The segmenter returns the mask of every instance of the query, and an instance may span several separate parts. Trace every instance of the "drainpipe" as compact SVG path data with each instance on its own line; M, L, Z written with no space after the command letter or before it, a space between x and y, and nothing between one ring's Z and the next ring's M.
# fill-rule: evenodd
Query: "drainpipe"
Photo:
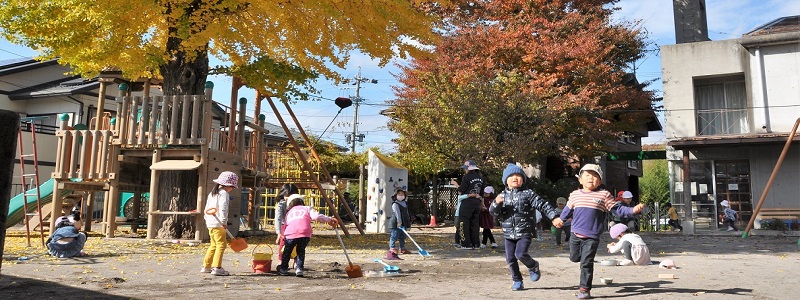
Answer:
M763 112L763 120L760 122L754 124L756 132L765 133L771 133L769 118L768 103L766 89L765 70L763 60L763 55L760 50L760 47L755 47L754 52L756 67L755 77L752 82L756 83L755 90L753 94L755 96L753 106L756 109L761 109ZM756 115L755 110L754 112L754 118Z
M77 113L78 116L76 121L75 124L82 123L83 119L84 111L84 103L81 101L71 96L68 96L66 97L74 101L79 104L79 109Z

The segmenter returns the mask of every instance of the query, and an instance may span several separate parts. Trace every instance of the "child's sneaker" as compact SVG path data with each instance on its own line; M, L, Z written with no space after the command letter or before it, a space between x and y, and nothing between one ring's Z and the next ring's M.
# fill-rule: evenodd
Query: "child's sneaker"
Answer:
M226 276L230 275L230 273L224 269L222 268L213 268L211 272L212 275L221 276Z
M589 299L591 298L590 293L590 291L583 288L580 288L577 294L577 298L580 299Z
M617 264L620 266L627 266L634 265L634 262L631 260L627 259L623 259Z
M533 282L535 282L539 280L541 276L541 271L540 273L539 265L538 261L534 261L535 264L534 267L529 269L529 271L530 277Z
M280 266L277 266L277 270L279 275L284 276L288 276L289 274L287 269Z
M387 252L387 255L386 259L389 260L402 260L397 253L390 250L390 251Z
M728 232L733 231L734 231L734 228L729 226L727 229Z
M486 247L486 245L485 244L481 244L479 247L481 248L479 249L485 249Z
M405 249L401 249L401 254L410 254L413 252L408 251L410 250Z
M512 288L511 286L512 291L520 291L524 289L523 282L521 281L514 281L512 284Z
M492 249L496 249L498 245L496 244L498 243L491 243L491 247Z
M297 269L296 267L295 273L296 277L302 277L304 276L304 272L303 269L298 267Z
M212 268L208 267L202 267L200 271L202 273L210 273L212 272Z

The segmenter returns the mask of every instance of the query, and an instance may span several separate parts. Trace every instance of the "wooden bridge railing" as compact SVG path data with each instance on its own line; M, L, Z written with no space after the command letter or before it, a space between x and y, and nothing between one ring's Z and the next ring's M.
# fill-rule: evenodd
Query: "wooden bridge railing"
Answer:
M207 143L208 137L204 136L202 123L205 115L211 113L211 88L207 88L204 95L183 95L146 97L125 95L125 91L120 91L121 95L117 99L118 104L117 121L114 127L117 132L117 143L126 148L144 148L177 145L203 145Z
M113 132L110 130L67 130L66 118L62 117L62 129L56 133L57 138L56 163L55 169L51 176L57 179L80 179L84 181L103 181L112 179L116 176L115 172L111 169L111 163Z

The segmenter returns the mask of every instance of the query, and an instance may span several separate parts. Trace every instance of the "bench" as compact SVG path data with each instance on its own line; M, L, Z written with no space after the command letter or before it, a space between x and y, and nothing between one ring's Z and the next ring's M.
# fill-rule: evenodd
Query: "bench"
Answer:
M762 229L765 225L773 229L781 229L783 230L792 229L800 223L800 208L762 208L759 212L758 217L760 226ZM781 225L774 224L774 221L783 221Z
M759 212L760 219L765 220L779 219L782 220L793 220L800 219L800 208L762 208Z

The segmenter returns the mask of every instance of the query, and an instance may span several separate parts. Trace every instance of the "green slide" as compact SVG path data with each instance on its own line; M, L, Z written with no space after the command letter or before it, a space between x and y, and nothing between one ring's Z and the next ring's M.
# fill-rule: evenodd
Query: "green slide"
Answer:
M131 201L134 199L135 194L131 192L122 192L121 195L120 199L121 199L119 207L119 211L118 216L122 217L127 215L124 214L126 209L132 209L127 207L129 202L130 202L132 207L132 203ZM142 195L145 201L149 201L149 192L147 192Z
M25 211L24 208L26 202L24 194L26 193L31 194L35 193L37 189L31 189L12 198L9 205L9 212L7 216L6 229L23 221ZM41 199L40 203L43 206L50 203L53 198L52 196L54 184L57 182L51 178L39 187ZM36 206L36 196L27 196L27 205L31 206ZM61 196L72 194L72 190L61 190Z

